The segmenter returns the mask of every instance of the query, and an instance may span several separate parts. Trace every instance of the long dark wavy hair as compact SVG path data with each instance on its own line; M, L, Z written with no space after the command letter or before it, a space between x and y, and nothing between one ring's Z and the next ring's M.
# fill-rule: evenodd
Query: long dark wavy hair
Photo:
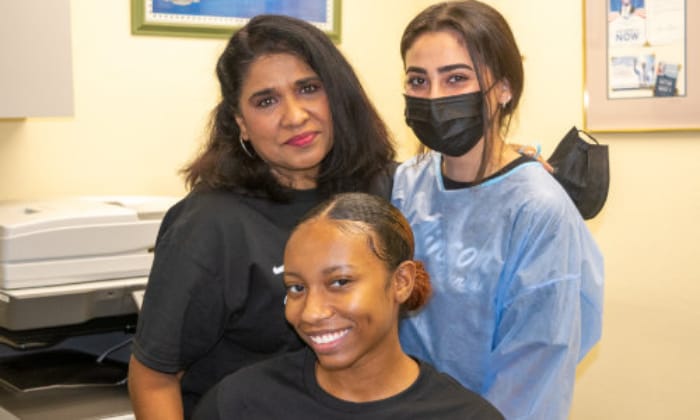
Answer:
M287 201L289 191L277 182L266 163L256 156L249 157L239 143L240 130L233 116L238 113L241 89L251 63L261 55L281 53L293 54L305 62L319 77L327 94L333 125L333 147L321 163L317 184L318 191L324 196L350 191L367 191L374 177L392 165L396 154L387 128L368 98L353 69L326 34L311 24L295 18L277 15L261 15L253 18L232 36L218 61L216 69L221 91L221 100L212 112L208 141L198 156L182 170L189 188L235 190L250 195L268 198L275 201Z
M493 83L504 81L508 83L512 96L510 101L502 107L497 107L497 112L492 115L488 95L484 95L482 110L484 126L484 148L477 178L482 179L494 148L493 131L494 127L498 128L502 135L506 135L512 117L519 103L524 88L524 73L521 54L510 27L502 15L490 5L474 0L444 2L432 5L422 11L405 28L401 41L400 50L404 65L406 54L419 36L427 32L448 30L457 33L468 49L482 92L491 87L486 85L485 72L490 71Z

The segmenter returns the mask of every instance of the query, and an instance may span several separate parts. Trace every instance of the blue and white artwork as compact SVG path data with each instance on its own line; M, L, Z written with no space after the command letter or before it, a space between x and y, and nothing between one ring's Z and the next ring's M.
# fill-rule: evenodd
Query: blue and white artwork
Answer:
M331 19L327 15L327 0L152 0L152 13L229 18L248 19L260 14L278 14L291 16L311 22L326 22Z

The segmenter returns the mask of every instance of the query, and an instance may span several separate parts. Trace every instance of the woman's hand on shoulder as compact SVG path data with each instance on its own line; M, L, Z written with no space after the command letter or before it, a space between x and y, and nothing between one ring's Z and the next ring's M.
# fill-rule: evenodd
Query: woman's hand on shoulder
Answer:
M554 172L553 168L541 154L540 146L524 145L511 143L507 145L518 153L522 155L530 157L535 159L550 173Z

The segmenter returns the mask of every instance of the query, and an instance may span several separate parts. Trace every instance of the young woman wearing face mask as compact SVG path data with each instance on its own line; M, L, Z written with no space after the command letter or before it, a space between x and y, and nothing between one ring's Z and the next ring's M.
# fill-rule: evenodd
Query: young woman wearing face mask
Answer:
M398 323L401 310L418 310L430 295L430 280L421 263L413 260L414 239L406 219L384 199L361 193L339 194L310 212L293 232L286 246L284 258L286 288L285 309L286 318L308 345L306 349L242 369L226 378L209 392L195 410L194 419L305 419L398 419L487 420L504 418L493 406L473 392L466 390L452 378L405 354L399 344Z
M159 234L153 264L135 337L129 372L129 391L137 418L174 420L188 416L198 399L221 378L242 367L303 346L284 318L281 302L286 292L282 281L283 250L289 234L304 213L334 193L349 191L368 191L389 197L394 153L385 126L370 103L350 65L322 31L305 22L280 16L258 16L233 35L218 61L217 72L221 88L221 100L213 113L210 141L185 172L191 193L167 213Z
M603 259L579 213L564 191L540 164L504 146L510 120L517 107L523 88L522 58L508 24L495 9L477 1L459 1L436 4L424 10L408 24L400 44L405 67L406 120L420 141L432 150L400 166L394 179L393 202L408 218L416 236L416 258L425 262L434 284L434 296L424 310L414 312L401 324L401 341L407 353L426 360L491 401L509 419L567 419L571 400L577 364L600 338L603 283Z

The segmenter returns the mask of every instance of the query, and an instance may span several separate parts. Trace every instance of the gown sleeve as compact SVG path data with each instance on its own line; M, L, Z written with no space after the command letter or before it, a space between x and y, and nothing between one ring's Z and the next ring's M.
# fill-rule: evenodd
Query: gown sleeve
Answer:
M502 287L497 296L496 328L492 350L490 374L485 384L486 397L503 412L508 419L568 419L572 397L577 363L600 338L603 276L603 263L601 255L582 219L567 208L563 211L552 212L540 209L533 212L535 216L518 221L509 244L511 248L501 281Z

